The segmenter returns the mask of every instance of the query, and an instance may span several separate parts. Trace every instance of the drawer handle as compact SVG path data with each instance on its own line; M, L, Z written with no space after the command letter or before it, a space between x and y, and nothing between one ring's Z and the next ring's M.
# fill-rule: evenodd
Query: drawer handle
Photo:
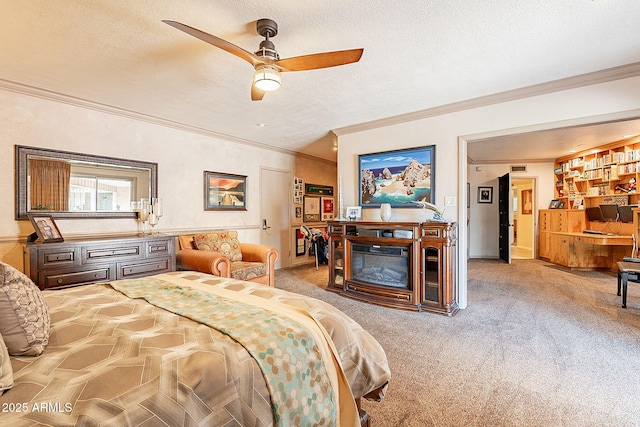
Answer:
M57 283L60 284L64 283L63 282L63 280L59 278L58 280L57 278Z

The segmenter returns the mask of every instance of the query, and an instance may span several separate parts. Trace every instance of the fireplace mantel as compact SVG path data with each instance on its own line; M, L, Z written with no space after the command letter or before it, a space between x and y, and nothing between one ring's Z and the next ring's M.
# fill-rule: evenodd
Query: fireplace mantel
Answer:
M456 295L457 286L455 273L456 253L456 224L452 222L375 222L353 221L329 221L328 225L329 235L329 290L351 298L389 307L417 311L428 311L453 316L458 310Z

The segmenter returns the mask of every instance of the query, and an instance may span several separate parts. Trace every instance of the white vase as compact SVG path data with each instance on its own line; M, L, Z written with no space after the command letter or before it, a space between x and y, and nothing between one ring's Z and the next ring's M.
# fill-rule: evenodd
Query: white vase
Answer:
M382 203L380 206L380 217L382 221L388 222L391 218L391 205L388 203Z

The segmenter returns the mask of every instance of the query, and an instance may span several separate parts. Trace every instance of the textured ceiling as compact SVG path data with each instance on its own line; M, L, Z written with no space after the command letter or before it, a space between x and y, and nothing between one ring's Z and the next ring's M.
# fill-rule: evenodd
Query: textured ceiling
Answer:
M177 0L3 0L0 6L0 74L1 79L198 128L218 134L334 159L330 130L341 128L640 61L640 0L482 0L408 0L393 2L387 0L302 2L298 1ZM279 34L272 40L282 58L342 49L365 48L361 62L340 67L283 74L283 87L259 102L250 101L251 64L162 23L163 18L178 21L223 38L249 51L256 50L262 38L255 33L255 20L268 17L279 23Z

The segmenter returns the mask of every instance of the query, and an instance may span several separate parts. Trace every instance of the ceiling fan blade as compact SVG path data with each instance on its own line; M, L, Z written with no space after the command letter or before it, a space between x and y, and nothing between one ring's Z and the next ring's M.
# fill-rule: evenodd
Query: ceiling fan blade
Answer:
M167 20L163 20L161 21L175 28L228 52L245 60L254 66L265 63L263 59L256 55L220 38L197 29L175 21Z
M307 55L284 59L276 61L272 64L281 71L285 72L290 71L300 71L318 69L343 65L360 61L364 49L355 49Z
M251 90L251 97L252 101L258 101L262 100L265 94L265 92L259 89L253 84L252 83Z

